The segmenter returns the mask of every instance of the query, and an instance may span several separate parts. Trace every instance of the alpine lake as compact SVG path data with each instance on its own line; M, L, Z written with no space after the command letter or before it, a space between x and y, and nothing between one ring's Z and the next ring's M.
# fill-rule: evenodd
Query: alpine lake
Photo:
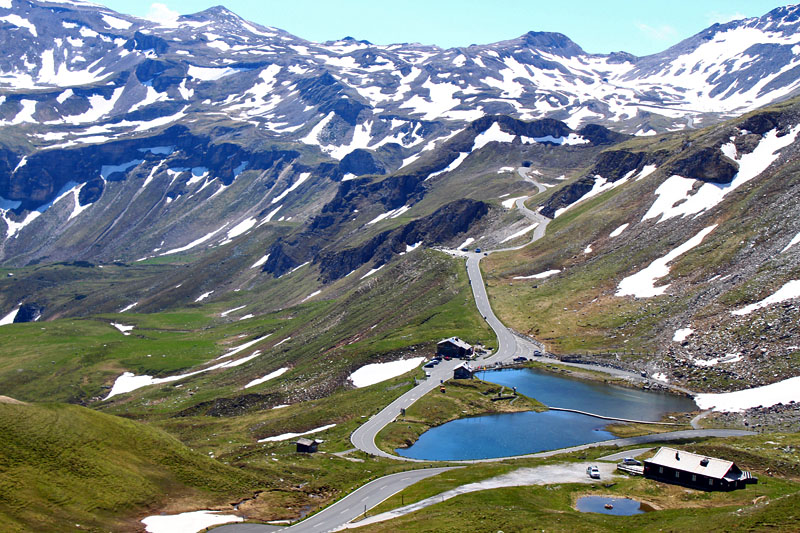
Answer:
M503 413L458 419L427 430L411 447L395 449L397 455L422 460L474 460L522 455L614 439L614 435L605 430L605 426L614 422L579 413L549 410L542 412ZM602 416L639 421L659 421L667 413L696 411L697 407L691 398L662 392L642 390L566 377L532 368L480 371L475 375L485 381L504 386L541 402L548 406L587 412Z

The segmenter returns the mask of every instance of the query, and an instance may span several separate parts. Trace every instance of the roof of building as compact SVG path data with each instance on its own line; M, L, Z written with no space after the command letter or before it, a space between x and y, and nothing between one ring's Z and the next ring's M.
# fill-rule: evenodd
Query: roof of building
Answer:
M437 345L445 344L446 343L450 343L455 345L466 350L472 349L472 346L464 341L456 337L452 337L438 342Z
M701 474L710 477L720 479L724 478L734 465L732 461L714 458L668 447L661 447L653 458L647 460L646 462L657 465L680 470L695 474Z
M296 442L296 444L306 446L311 446L318 443L318 441L310 439L304 438L299 438Z
M454 371L459 370L457 369L463 368L469 371L470 372L474 372L474 368L466 362L464 362L454 368Z

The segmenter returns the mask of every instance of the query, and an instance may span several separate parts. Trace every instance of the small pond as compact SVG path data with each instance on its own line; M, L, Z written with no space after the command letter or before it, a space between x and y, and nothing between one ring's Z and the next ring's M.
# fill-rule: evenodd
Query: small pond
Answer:
M410 447L395 450L398 455L423 460L470 460L520 455L613 439L613 435L603 429L607 422L596 418L569 412L546 411L542 412L530 412L508 413L458 419L428 430Z
M586 496L578 499L576 503L577 510L581 512L598 513L621 516L628 516L645 513L654 510L648 505L629 498L618 498L603 496ZM611 505L612 508L606 508L606 505Z
M541 402L548 406L580 410L606 416L636 420L657 421L665 414L671 412L687 412L696 410L697 406L691 398L668 393L642 390L571 378L531 368L507 370L478 372L476 376L483 380L502 385L509 388L516 387L518 392Z

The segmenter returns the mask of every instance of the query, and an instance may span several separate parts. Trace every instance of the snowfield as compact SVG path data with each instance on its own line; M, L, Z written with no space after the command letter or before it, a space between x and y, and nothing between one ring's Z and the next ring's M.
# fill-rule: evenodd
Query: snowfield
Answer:
M500 244L507 242L522 236L532 231L538 227L540 223L534 223L507 237L500 241Z
M655 281L668 275L670 271L668 264L702 243L705 237L718 226L715 224L704 229L689 240L666 255L654 261L646 268L620 281L616 296L633 296L637 298L645 298L654 296L663 295L670 284L655 287Z
M630 224L626 223L620 226L610 233L609 237L612 238L616 237L622 234L629 225Z
M761 174L779 157L781 150L794 142L800 130L800 126L796 126L786 135L778 138L778 131L774 129L764 135L753 152L738 157L732 144L725 145L720 149L727 155L738 162L739 170L731 182L726 184L704 183L694 194L690 194L696 181L676 175L671 176L654 191L658 198L643 217L642 221L660 216L658 223L676 217L696 215L713 208L722 202L727 195Z
M768 385L734 392L722 393L709 393L699 394L695 397L695 401L701 410L712 409L719 412L740 412L753 407L770 407L782 403L787 404L793 401L800 402L800 375L789 379Z
M418 367L425 359L423 356L414 358L384 363L375 363L366 365L360 368L351 374L349 378L355 387L360 388L375 384L404 374Z
M117 395L133 391L146 386L177 381L189 377L211 371L224 368L232 368L243 364L261 355L260 351L257 350L250 355L236 360L231 360L216 364L206 368L191 372L162 378L158 378L148 375L136 375L131 372L125 372L116 379L110 392L104 399L107 400ZM270 335L265 335L230 350L215 360L227 358L248 348L268 337Z
M18 313L21 307L17 307L17 308L13 310L1 319L0 320L0 326L5 325L12 324Z
M287 433L258 440L259 443L268 442L277 442L291 439L296 438L302 436L309 435L325 431L332 428L336 426L336 424L330 424L321 427L310 430L305 432L297 433Z
M561 272L561 270L553 269L555 270L550 270L535 274L527 276L516 276L512 279L518 280L537 279L544 279L553 275L557 274Z
M778 291L766 298L760 301L737 310L731 312L733 315L742 316L762 308L791 299L800 298L800 280L792 280L782 286Z
M130 335L130 333L134 328L136 326L130 325L125 325L118 323L111 323L111 325L117 329L125 335Z
M261 378L256 379L251 381L243 387L246 389L258 385L270 380L278 377L282 375L290 369L285 367L274 371Z
M140 521L145 525L145 530L149 533L196 533L214 525L238 522L243 522L244 518L234 515L222 514L218 511L203 510L171 515L158 515L148 516Z
M505 200L501 203L504 208L508 209L512 209L514 206L517 200L525 199L529 197L527 196L518 196L520 197L515 197L509 198Z
M694 333L693 329L689 327L685 328L682 328L675 331L672 341L676 342L682 342L687 338Z

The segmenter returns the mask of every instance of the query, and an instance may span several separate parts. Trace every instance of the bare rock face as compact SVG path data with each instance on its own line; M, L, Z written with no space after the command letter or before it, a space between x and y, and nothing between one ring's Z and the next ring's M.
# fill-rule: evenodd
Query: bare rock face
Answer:
M362 149L356 149L342 159L340 166L343 173L350 173L359 176L370 174L383 174L386 170L376 159L370 151Z
M21 323L34 322L39 319L44 311L44 307L35 303L25 303L20 308L14 320L14 323Z
M418 219L399 228L380 233L359 246L341 250L334 247L323 248L324 238L313 239L312 233L307 232L289 241L279 240L268 249L269 257L261 270L278 278L304 262L309 261L319 265L322 281L326 283L339 279L365 264L372 262L379 267L398 254L405 252L407 247L419 243L428 246L443 244L455 236L467 231L471 225L489 212L489 207L486 203L469 199L461 199L443 206L429 216Z
M360 246L344 250L327 252L317 257L314 262L319 264L322 281L326 283L340 278L372 260L376 267L384 264L397 254L405 252L406 247L421 243L426 246L442 244L457 235L466 232L472 224L487 214L489 210L488 204L476 200L462 199L445 205L433 213L394 230L381 233Z
M544 204L541 213L546 216L552 218L557 210L568 206L577 201L594 187L597 175L611 182L615 182L642 170L646 165L660 163L668 154L664 152L634 152L626 150L612 150L601 153L592 169L589 173L552 195Z
M713 147L708 147L693 153L687 157L679 160L672 165L671 172L684 177L712 183L729 183L738 172L738 164L723 154L719 148Z

